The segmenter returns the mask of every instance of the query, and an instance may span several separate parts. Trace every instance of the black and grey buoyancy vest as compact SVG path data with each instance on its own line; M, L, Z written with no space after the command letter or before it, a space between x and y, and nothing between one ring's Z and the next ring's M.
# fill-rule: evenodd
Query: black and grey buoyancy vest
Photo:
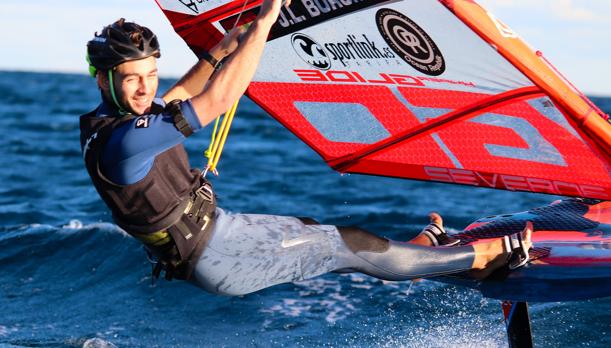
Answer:
M110 210L116 223L126 231L145 243L150 250L167 263L186 265L184 275L174 276L181 279L188 278L200 253L207 240L212 223L208 224L213 216L216 203L210 185L203 180L199 170L190 168L187 153L181 143L156 156L152 169L144 178L134 184L118 185L106 177L101 169L100 159L104 148L114 130L135 116L112 117L97 117L97 109L80 117L81 146L86 167L97 191ZM154 243L146 243L142 237L155 234L162 230L167 230L173 239L172 253L174 260L169 260L167 248L162 251L156 250ZM201 203L202 189L207 184L210 204ZM194 215L199 216L194 221Z
M114 129L134 118L129 116L119 117L96 117L96 110L80 117L81 137L81 144L87 169L95 187L102 198L112 212L115 222L128 232L150 233L164 229L168 227L178 220L188 203L190 193L200 186L200 170L191 170L188 161L187 155L182 143L173 147L157 156L149 173L141 180L133 184L125 185L119 185L114 183L105 176L101 169L100 159L102 152Z

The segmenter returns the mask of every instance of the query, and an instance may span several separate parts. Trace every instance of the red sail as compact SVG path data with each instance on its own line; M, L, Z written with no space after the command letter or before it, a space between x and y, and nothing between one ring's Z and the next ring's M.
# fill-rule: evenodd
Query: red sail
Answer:
M611 127L606 116L557 72L541 55L530 48L509 28L471 0L371 1L322 1L293 1L289 9L284 9L270 36L264 55L247 95L312 148L332 167L339 171L443 182L493 188L605 199L611 199ZM222 33L233 26L244 5L243 1L210 0L206 2L157 0L177 32L195 52L208 49L222 38ZM254 18L261 1L247 2L239 24L247 23Z

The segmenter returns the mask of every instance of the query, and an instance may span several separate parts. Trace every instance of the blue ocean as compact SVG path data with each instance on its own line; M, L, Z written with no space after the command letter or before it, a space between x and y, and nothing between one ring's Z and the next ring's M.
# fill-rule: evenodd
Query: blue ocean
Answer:
M0 347L10 347L507 347L500 301L482 297L477 291L430 281L408 282L385 282L360 274L330 274L306 281L277 286L246 296L233 298L214 296L180 281L151 283L151 267L141 246L112 223L109 212L96 193L83 166L79 143L78 115L94 109L100 96L92 79L83 75L13 72L0 72L0 299ZM520 211L549 203L557 197L357 175L341 175L328 168L319 156L245 97L239 108L219 169L221 175L213 179L222 208L236 212L310 216L326 223L358 225L393 239L408 240L426 224L429 211L440 211L451 230L460 230L476 218L499 213ZM574 302L529 304L536 347L611 347L611 298ZM185 142L193 165L201 167L210 136L204 131ZM604 110L611 114L611 98L592 98ZM173 81L162 80L160 90L165 90Z

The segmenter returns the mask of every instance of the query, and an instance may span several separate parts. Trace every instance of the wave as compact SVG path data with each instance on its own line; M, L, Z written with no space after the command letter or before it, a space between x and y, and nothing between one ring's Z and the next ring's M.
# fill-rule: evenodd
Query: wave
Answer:
M40 278L48 282L79 278L83 281L83 275L88 275L91 282L100 277L108 276L110 272L124 272L133 271L132 267L108 267L114 265L128 265L141 264L136 256L142 252L138 243L113 224L105 223L96 223L84 225L79 220L71 220L68 224L61 226L56 226L41 224L32 224L10 227L5 227L0 236L0 263L4 270L12 270L8 274L3 271L3 277ZM108 251L113 251L111 256Z

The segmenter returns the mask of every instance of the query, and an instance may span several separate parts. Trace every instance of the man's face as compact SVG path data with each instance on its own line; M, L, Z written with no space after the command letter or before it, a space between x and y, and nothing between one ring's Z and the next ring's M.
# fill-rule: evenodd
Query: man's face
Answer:
M147 58L123 63L117 66L115 70L114 79L115 92L117 93L117 98L121 104L134 114L141 115L149 112L158 87L158 78L156 62L156 58L152 56Z

